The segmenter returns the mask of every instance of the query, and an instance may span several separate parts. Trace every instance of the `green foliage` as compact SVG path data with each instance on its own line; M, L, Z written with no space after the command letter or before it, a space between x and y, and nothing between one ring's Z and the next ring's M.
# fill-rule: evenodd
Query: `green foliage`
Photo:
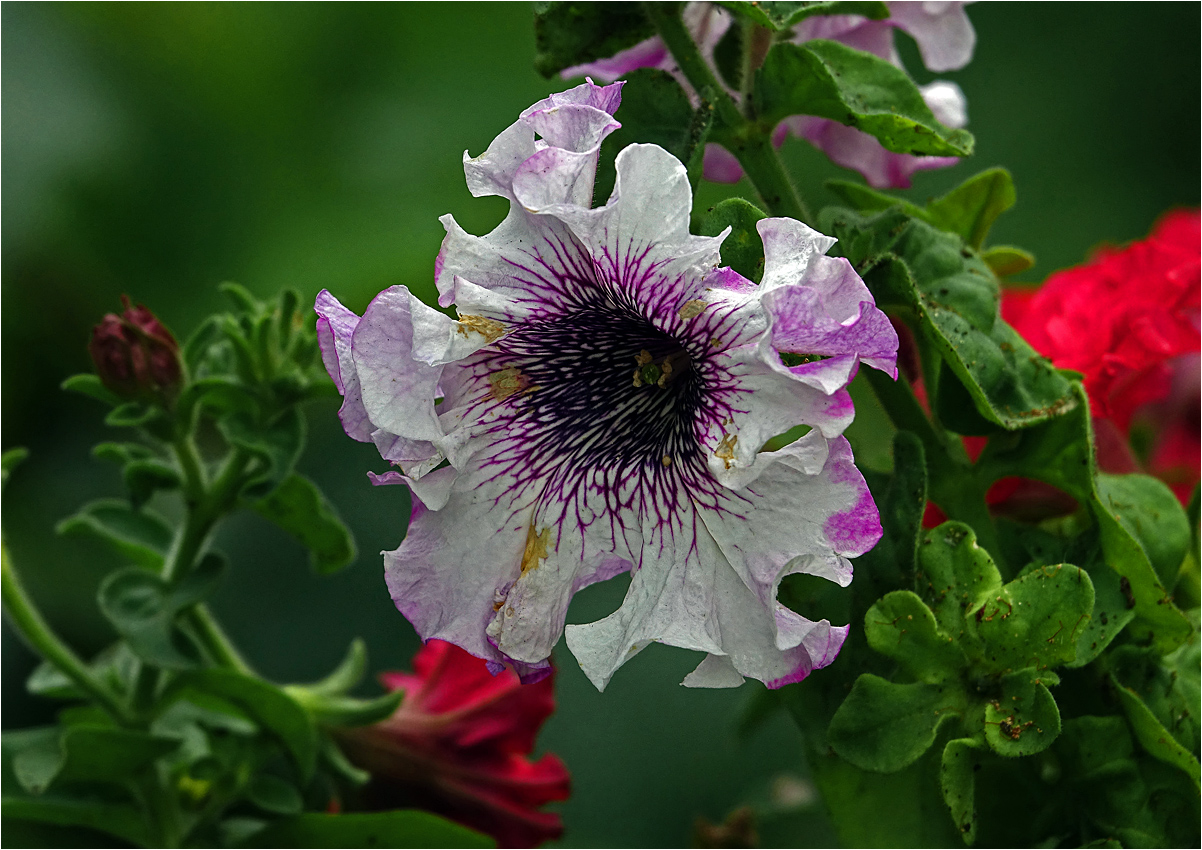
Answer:
M721 247L721 262L755 283L761 280L764 268L764 253L763 242L756 228L756 223L766 217L765 213L742 198L730 198L719 203L709 210L702 220L699 231L702 236L717 236L728 227L732 228Z
M76 514L59 522L55 530L60 534L84 534L104 542L118 554L148 569L161 569L173 532L166 521L148 510L134 510L127 502L113 499L100 499L87 504Z
M853 0L828 0L824 2L780 2L776 0L756 0L752 2L731 1L718 3L742 18L775 31L788 30L808 17L816 15L858 15L875 20L886 19L889 15L888 6L883 2L857 2Z
M254 512L291 534L309 550L311 567L319 574L332 574L351 564L356 556L353 539L349 531L339 518L334 507L311 480L294 472L270 494L253 505Z
M767 125L774 126L789 115L812 115L838 121L874 136L889 151L922 155L967 156L973 152L973 136L965 130L945 128L933 115L914 82L903 71L886 60L832 41L814 40L803 44L779 43L771 49L757 74L753 97L758 116Z
M290 819L278 821L255 835L249 845L253 847L290 847L305 848L328 847L395 847L402 848L447 847L481 848L494 847L496 843L477 832L449 822L442 818L422 811L400 810L373 814L351 813L334 815L309 813Z
M828 741L839 755L861 769L890 773L912 764L931 747L942 724L965 710L961 692L957 688L925 683L897 684L871 674L864 674L857 679L850 693L833 716L828 731Z
M972 844L976 838L977 824L975 804L975 774L980 769L983 748L980 741L974 738L962 738L949 741L943 750L940 769L940 783L942 792L955 824L966 843Z
M639 3L619 2L601 4L584 2L540 2L535 4L534 26L536 47L535 69L545 77L550 77L569 67L608 57L653 35L655 30L644 14Z

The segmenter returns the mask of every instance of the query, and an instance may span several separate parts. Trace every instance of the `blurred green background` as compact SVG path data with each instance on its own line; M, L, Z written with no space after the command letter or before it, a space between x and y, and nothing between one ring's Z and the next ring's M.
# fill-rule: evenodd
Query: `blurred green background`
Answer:
M309 299L324 286L358 312L383 287L401 283L432 300L434 261L443 233L437 216L450 211L468 231L484 233L504 215L500 199L472 199L464 186L460 152L478 153L531 102L566 85L534 74L531 8L525 4L5 4L2 8L2 447L28 446L33 454L4 493L3 522L13 557L31 591L72 645L92 653L112 638L93 601L98 580L117 564L88 545L54 536L54 523L88 499L121 492L117 473L91 459L88 447L107 436L95 404L57 390L63 377L89 368L86 348L90 327L126 293L150 306L182 337L221 303L214 284L235 279L263 297L292 286ZM966 91L978 154L952 170L915 175L914 199L937 195L984 167L1004 164L1015 176L1020 202L994 229L993 241L1026 247L1039 258L1027 281L1082 260L1095 244L1140 238L1169 206L1199 203L1199 8L1197 4L989 4L969 8L979 40L973 64L951 75ZM785 787L801 805L795 814L761 822L764 841L796 846L834 841L817 805L807 805L799 735L781 714L740 737L739 720L762 687L752 682L737 691L688 691L677 684L698 660L690 653L655 645L625 667L605 694L596 694L567 652L558 653L560 710L547 724L539 747L561 755L574 775L574 797L560 807L567 827L563 846L687 845L696 816L719 820L737 804L765 801ZM235 565L214 606L257 667L280 681L315 679L335 664L355 634L367 638L375 669L406 667L418 641L387 598L378 553L400 543L408 514L404 488L370 488L364 472L385 467L372 448L344 438L330 403L310 409L311 442L301 468L326 488L357 535L358 563L332 579L311 576L300 546L254 517L236 517L217 541ZM3 727L46 722L54 706L25 696L22 683L34 660L6 626L3 641ZM853 178L799 141L790 141L783 152L812 206L834 201L821 184L832 177ZM613 610L624 592L620 582L589 590L568 617L581 623ZM903 58L920 83L929 81L912 43L902 36ZM747 187L705 186L698 193L699 208ZM868 419L854 433L869 458L873 430Z

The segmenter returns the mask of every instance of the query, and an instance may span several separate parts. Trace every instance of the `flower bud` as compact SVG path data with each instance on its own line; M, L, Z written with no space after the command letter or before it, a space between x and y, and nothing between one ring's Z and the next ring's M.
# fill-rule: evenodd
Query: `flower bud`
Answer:
M151 311L142 305L132 306L127 295L121 297L125 308L121 315L108 314L94 327L89 350L98 375L105 387L124 399L169 402L177 395L182 381L182 371L178 344L173 336Z

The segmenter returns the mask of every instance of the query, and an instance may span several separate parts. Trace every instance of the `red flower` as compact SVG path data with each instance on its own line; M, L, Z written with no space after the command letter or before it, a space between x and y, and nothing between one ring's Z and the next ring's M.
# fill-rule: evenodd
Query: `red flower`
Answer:
M447 642L432 639L414 656L414 673L384 673L380 679L390 690L405 690L405 700L391 718L373 726L339 731L348 758L374 776L367 793L373 807L386 808L417 804L495 837L501 847L531 847L557 837L564 831L559 815L537 810L547 802L568 798L571 783L566 768L557 757L548 753L536 762L529 759L539 727L554 710L553 676L524 686L510 669L492 676L484 661Z
M179 357L179 347L174 337L150 310L142 305L132 306L129 297L122 295L124 308L122 315L106 314L101 323L95 326L89 348L97 373L105 387L126 400L172 400L179 389L182 379L182 368Z
M1166 480L1184 502L1199 476L1199 277L1202 230L1198 209L1168 213L1148 238L1123 248L1101 248L1089 263L1053 274L1038 291L1006 291L1002 303L1002 316L1058 367L1083 372L1099 438L1099 464L1114 472L1132 471L1133 463L1124 443L1142 423L1152 434L1152 444L1146 454L1148 469ZM1122 439L1110 439L1116 428Z

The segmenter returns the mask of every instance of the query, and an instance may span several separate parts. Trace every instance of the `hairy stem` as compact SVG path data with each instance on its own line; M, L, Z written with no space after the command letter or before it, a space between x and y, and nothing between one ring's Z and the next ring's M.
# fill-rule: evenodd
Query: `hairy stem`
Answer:
M0 542L0 575L2 579L3 606L12 623L32 648L64 674L121 725L130 726L135 725L135 720L123 703L52 630L27 594L13 568L5 545Z

